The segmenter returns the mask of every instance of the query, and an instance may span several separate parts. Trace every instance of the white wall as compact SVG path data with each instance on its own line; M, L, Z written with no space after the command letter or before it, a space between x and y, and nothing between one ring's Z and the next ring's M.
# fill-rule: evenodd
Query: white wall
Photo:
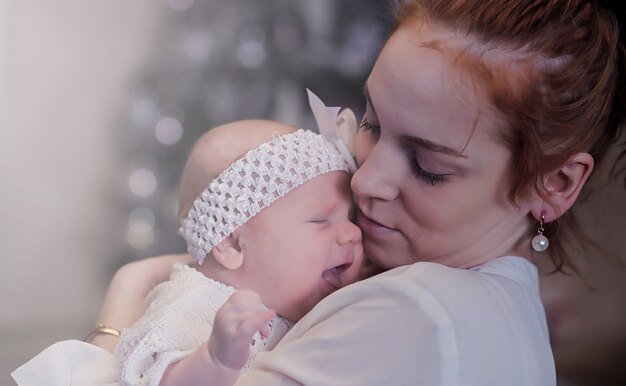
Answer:
M118 256L111 256L111 243L115 240L112 227L116 222L113 195L120 168L119 142L123 140L123 117L133 77L140 71L156 44L167 6L165 1L143 0L124 1L120 0L10 0L0 3L0 337L0 384L13 384L8 375L10 371L56 340L78 338L92 327L105 289Z

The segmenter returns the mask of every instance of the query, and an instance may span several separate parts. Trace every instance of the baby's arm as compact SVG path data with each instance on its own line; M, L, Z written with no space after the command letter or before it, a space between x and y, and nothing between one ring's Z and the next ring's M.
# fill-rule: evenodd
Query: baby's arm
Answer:
M217 312L212 333L210 339L191 354L180 361L169 366L160 382L160 386L190 384L233 385L237 379L241 370L248 360L250 353L250 344L255 333L259 331L264 338L269 332L267 323L275 316L275 311L266 309L262 304L259 295L254 292L242 290L234 293L224 305Z

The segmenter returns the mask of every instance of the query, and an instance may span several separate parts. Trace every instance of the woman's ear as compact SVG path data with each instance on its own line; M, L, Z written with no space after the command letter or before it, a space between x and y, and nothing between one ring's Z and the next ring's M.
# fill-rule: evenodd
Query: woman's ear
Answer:
M235 234L231 234L224 239L213 248L212 253L215 260L229 270L237 270L243 263L244 255L238 242L238 238Z
M547 223L553 221L570 209L578 197L594 166L594 161L591 155L587 153L577 153L568 159L568 161L557 170L549 173L544 176L543 180L545 191L544 199L537 197L536 203L532 206L531 211L535 219L539 220L543 214Z

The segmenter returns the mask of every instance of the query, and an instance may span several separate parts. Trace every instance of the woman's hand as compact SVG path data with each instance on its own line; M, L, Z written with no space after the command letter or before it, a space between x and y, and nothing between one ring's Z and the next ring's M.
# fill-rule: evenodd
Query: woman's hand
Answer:
M209 352L215 363L233 369L240 370L246 363L250 354L250 347L254 334L258 331L263 338L269 334L268 322L276 315L275 311L266 308L261 302L260 296L256 292L241 290L234 293L222 307L217 312L211 336L208 343Z
M130 326L141 317L144 311L144 300L149 291L158 284L168 279L173 265L178 262L192 262L191 256L185 254L167 255L149 258L125 264L117 270L110 284L103 303L97 324L109 325L120 331ZM112 335L100 334L91 339L91 343L112 352L117 344L118 338Z

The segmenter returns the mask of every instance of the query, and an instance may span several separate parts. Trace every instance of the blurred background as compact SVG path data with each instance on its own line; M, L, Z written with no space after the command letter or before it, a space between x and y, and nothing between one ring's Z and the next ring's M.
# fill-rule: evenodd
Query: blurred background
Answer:
M363 110L362 85L390 26L386 0L138 0L130 1L110 0L0 0L0 384L13 384L8 373L55 341L81 338L93 327L106 287L115 270L125 262L155 255L185 251L176 231L177 186L183 163L194 140L209 128L228 121L245 118L272 118L303 127L314 127L306 102L305 86L311 89L330 105L351 107L359 117ZM592 356L604 355L601 364L626 358L626 271L624 267L626 202L623 189L613 183L603 183L607 190L581 212L582 224L598 230L599 237L607 237L604 228L610 228L610 253L596 252L585 269L594 289L573 275L546 275L544 297L557 311L549 311L562 385L603 384L584 381L617 371L615 366L590 365ZM571 252L587 262L588 251Z
M356 0L133 0L53 0L49 1L18 0L0 2L0 384L13 384L8 373L55 341L83 337L93 327L106 287L116 268L128 261L155 255L185 251L176 224L177 187L184 161L193 142L206 130L221 123L242 118L272 118L303 127L314 126L307 107L305 87L309 87L331 105L352 107L359 116L363 110L361 87L388 30L386 1Z

